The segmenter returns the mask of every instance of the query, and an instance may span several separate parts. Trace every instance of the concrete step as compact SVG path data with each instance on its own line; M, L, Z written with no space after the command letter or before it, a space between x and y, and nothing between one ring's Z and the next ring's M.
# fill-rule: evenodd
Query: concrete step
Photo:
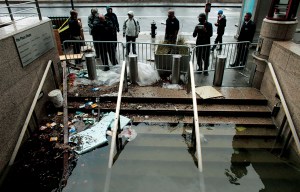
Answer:
M270 117L271 113L267 106L257 105L237 105L215 104L205 104L201 105L198 105L198 114L204 116L249 116L266 117ZM122 103L121 108L121 113L135 114L144 115L166 115L170 114L175 115L188 115L193 116L193 110L191 104L176 104L166 103L162 104L158 103ZM89 106L82 108L78 107L84 104L84 102L69 102L69 110L72 111L77 110L89 112L93 109L98 109L98 107L94 108ZM101 103L99 107L101 112L108 112L116 110L116 104L110 102L108 103Z
M200 133L204 135L213 135L218 136L216 135L222 136L220 135L227 136L238 136L243 137L241 136L250 137L276 137L277 133L276 129L267 128L263 127L248 127L236 126L232 124L221 124L223 125L204 126L200 126ZM139 134L154 134L152 135L159 134L175 134L179 135L184 134L189 134L191 133L193 128L190 126L182 124L178 124L177 126L171 126L165 125L167 126L157 125L149 125L142 123L139 124L131 127Z
M202 124L207 124L211 125L220 124L232 124L240 126L252 126L271 127L275 127L271 118L257 117L225 117L203 116L199 116L199 123ZM179 115L177 116L167 116L151 115L147 115L121 114L127 116L132 119L135 124L141 123L156 124L165 124L176 125L179 123L191 124L193 122L193 118L190 116Z
M205 148L234 148L257 149L271 149L273 146L275 137L258 138L242 137L235 136L213 135L204 135L205 142L202 142L201 146ZM175 136L158 134L154 135L148 134L139 134L137 138L130 142L130 145L149 147L181 147L185 148L190 145L191 139L188 137L184 138L183 136L179 135Z

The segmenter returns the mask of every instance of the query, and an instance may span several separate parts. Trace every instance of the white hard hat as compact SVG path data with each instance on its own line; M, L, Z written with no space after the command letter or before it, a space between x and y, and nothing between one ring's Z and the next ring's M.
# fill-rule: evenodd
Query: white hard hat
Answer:
M133 17L134 13L133 11L129 11L128 14L128 15L132 15Z

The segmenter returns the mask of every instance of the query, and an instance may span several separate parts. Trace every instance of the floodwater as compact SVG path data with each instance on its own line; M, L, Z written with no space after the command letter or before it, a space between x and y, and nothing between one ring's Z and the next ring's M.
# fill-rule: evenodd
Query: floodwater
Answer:
M121 191L136 192L140 191L149 192L155 191L174 192L189 191L193 192L206 191L210 192L215 191L245 191L249 192L268 191L298 191L300 183L300 172L289 164L279 159L266 150L258 148L261 147L250 139L242 142L243 148L239 143L239 139L236 134L237 130L233 125L221 125L205 126L201 128L202 132L207 133L202 139L203 172L199 174L191 147L191 128L187 127L183 124L179 124L175 127L164 124L149 125L144 123L140 124L132 127L138 134L134 140L127 143L122 151L116 155L115 163L111 169L107 170L109 151L109 146L96 149L79 157L77 164L69 178L66 187L62 190L67 192L98 191L113 192ZM224 129L226 134L219 135L220 130ZM268 143L268 138L264 140Z

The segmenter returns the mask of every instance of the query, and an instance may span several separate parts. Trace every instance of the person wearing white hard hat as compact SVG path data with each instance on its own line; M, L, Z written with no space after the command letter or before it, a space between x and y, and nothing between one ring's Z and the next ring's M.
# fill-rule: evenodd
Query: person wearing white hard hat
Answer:
M136 54L136 47L135 43L136 41L136 37L137 39L140 31L139 21L134 18L134 14L133 11L129 11L128 14L128 19L125 20L123 26L123 37L126 37L126 43L127 41L126 48L126 54L127 56L130 52L130 44L132 44L132 53L135 54ZM133 43L128 43L131 42Z

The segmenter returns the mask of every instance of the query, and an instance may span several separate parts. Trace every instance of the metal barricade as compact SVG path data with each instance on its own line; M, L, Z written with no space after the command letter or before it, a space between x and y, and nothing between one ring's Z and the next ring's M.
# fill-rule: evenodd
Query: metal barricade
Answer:
M124 47L122 42L106 41L90 41L70 40L66 40L68 41L64 41L63 45L65 58L66 58L67 62L71 63L76 64L80 63L80 60L85 60L84 55L87 53L92 54L95 56L96 62L95 62L97 67L104 70L108 70L110 65L111 66L112 66L120 63L125 60Z
M206 45L199 45L194 47L193 49L192 60L194 64L194 70L197 71L203 71L205 70L210 71L215 70L215 65L217 61L217 56L220 55L225 55L227 59L226 62L225 67L226 69L231 68L244 68L245 65L247 61L249 50L249 48L250 42L236 42L232 43L224 43L217 45L223 48L212 51L211 48L214 44ZM200 66L202 63L202 67Z

